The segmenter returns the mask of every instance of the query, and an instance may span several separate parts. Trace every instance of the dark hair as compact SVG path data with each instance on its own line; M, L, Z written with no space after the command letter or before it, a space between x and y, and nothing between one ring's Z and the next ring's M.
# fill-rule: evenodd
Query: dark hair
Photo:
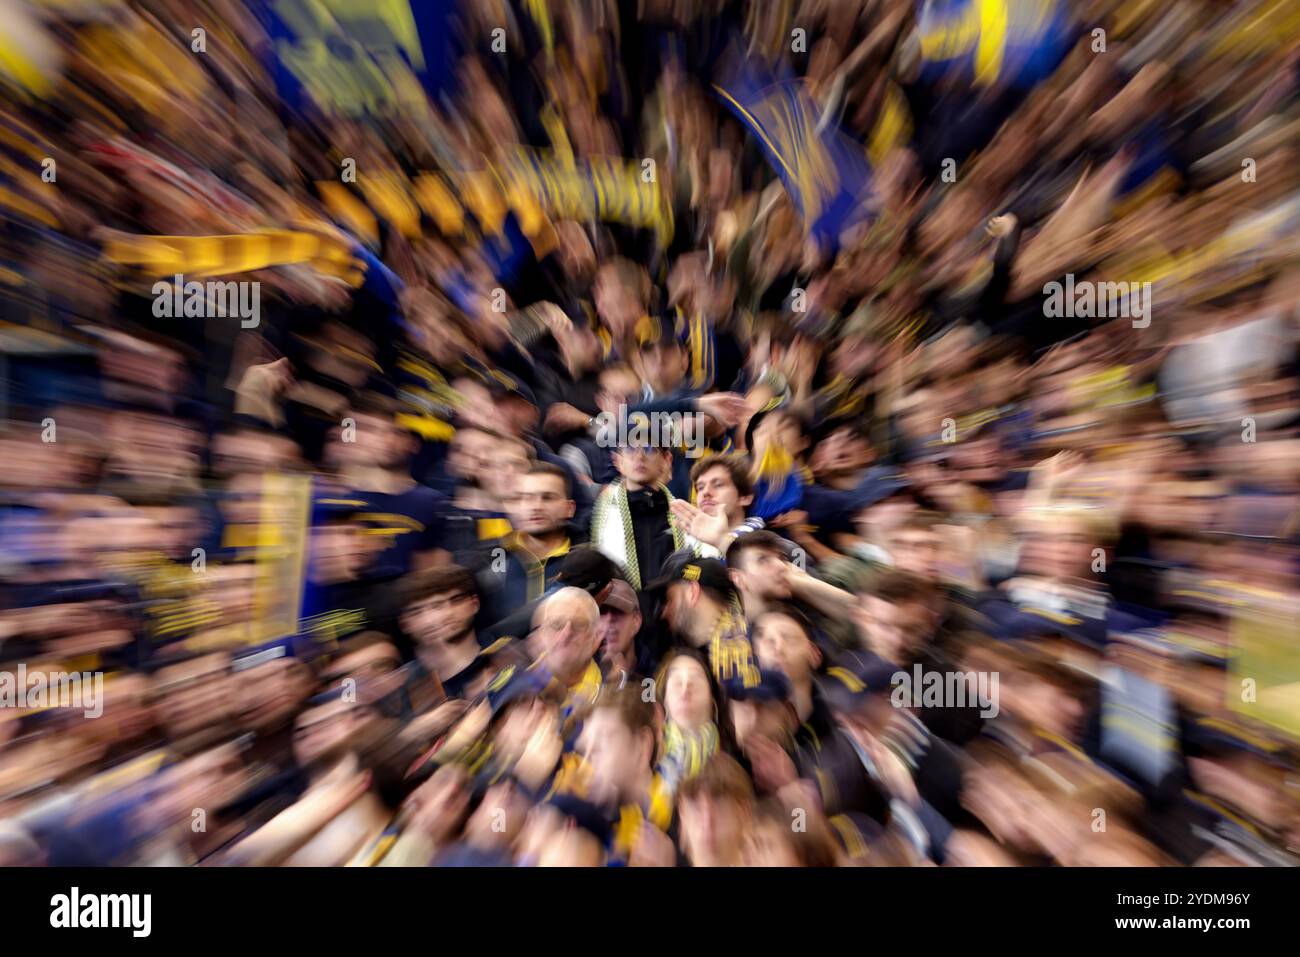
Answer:
M908 604L921 603L931 607L939 594L934 584L924 578L908 572L892 569L882 573L866 587L867 592L873 597L891 604Z
M784 558L788 556L788 550L785 540L775 533L764 529L737 536L728 548L725 558L729 567L736 567L744 555L750 551L769 551L777 553Z
M814 627L811 621L799 607L790 602L774 602L765 607L760 617L772 614L778 614L786 617L797 623L810 641L814 640Z
M690 481L692 488L705 473L717 467L721 467L727 470L741 498L754 494L751 476L751 463L748 456L741 454L730 454L728 455L712 455L701 459L692 466L690 473Z
M441 594L455 593L478 597L478 587L473 575L470 571L458 565L449 564L410 573L401 580L399 588L399 597L402 607L406 607L415 602Z
M562 467L550 462L541 461L532 465L525 474L530 475L548 475L560 478L566 499L573 499L572 482L569 472Z

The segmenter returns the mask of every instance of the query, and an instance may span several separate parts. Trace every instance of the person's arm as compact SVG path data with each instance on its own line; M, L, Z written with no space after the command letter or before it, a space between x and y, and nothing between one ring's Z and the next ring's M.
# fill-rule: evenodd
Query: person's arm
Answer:
M852 593L816 578L805 571L787 563L784 567L786 579L793 595L797 599L805 601L832 618L846 619L851 615L856 603L856 598Z
M310 790L296 803L239 842L223 856L226 863L238 866L278 866L306 844L324 827L366 793L370 784L370 776L342 763L317 787Z

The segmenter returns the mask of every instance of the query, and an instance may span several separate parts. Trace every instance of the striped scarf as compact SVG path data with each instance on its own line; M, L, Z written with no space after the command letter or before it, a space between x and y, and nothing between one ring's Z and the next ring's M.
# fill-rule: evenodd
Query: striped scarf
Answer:
M697 775L718 752L720 741L717 726L712 722L707 722L697 729L691 730L683 728L671 719L664 726L663 754L656 772L674 792L680 783Z
M598 550L617 565L634 589L639 591L643 587L626 489L622 480L618 479L606 486L594 504L591 522L591 541ZM685 546L685 538L671 512L673 496L663 483L655 486L665 494L669 505L668 524L676 550Z

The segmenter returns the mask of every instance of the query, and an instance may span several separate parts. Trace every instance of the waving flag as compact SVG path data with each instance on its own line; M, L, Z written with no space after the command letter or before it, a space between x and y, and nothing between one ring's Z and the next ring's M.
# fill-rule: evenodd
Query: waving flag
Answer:
M840 232L870 215L868 203L872 195L872 172L864 148L832 124L818 130L819 111L802 78L773 79L762 67L747 61L730 79L714 86L716 93L761 144L767 158L781 178L790 197L803 217L807 231L823 244L835 248Z
M1063 0L917 0L917 20L924 79L934 80L964 72L976 86L1033 86L1051 74L1063 60L1074 39L1074 27Z

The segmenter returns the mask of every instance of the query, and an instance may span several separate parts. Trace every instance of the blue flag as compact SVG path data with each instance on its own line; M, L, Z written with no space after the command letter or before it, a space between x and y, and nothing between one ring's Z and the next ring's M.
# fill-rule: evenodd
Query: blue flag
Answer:
M1068 52L1076 34L1067 6L1060 0L916 0L916 16L923 66L922 79L932 81L956 74L965 76L976 86L1033 86L1053 73Z
M763 67L748 61L731 78L713 87L721 99L762 145L766 157L781 178L810 235L834 250L841 232L871 215L868 203L872 196L872 171L864 149L832 123L818 132L819 111L807 88L807 81L798 77L773 78Z

